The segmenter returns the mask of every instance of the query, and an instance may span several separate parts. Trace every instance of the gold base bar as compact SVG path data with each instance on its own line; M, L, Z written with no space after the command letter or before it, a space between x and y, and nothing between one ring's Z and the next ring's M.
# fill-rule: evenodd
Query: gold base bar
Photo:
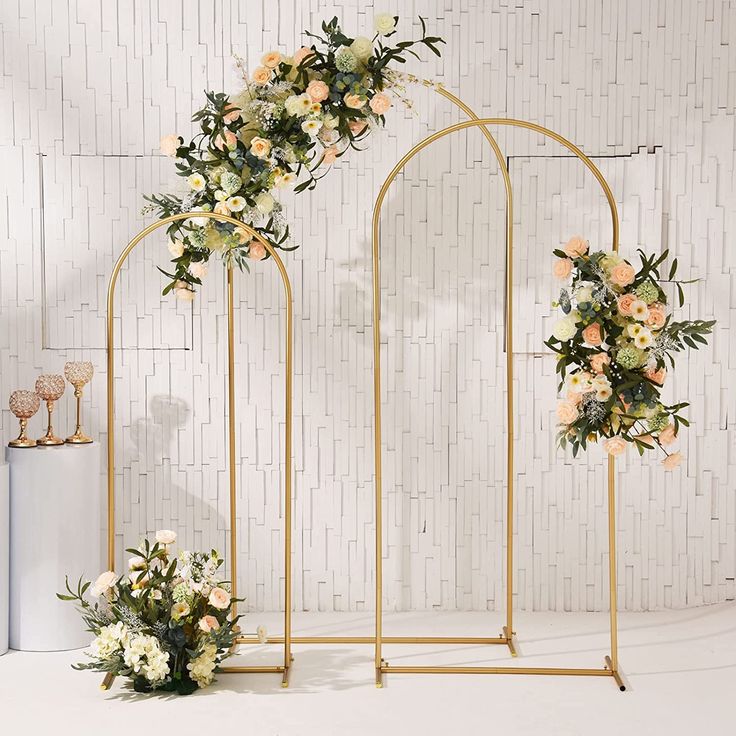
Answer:
M278 665L276 666L229 666L220 668L219 673L231 674L232 673L285 673L287 669L284 665Z
M116 678L115 673L107 672L99 688L104 691L111 689L113 683Z
M512 651L512 656L516 656L512 641L504 637L439 637L405 636L390 636L381 638L382 643L389 644L458 644L481 645L507 645ZM375 644L375 636L292 636L289 640L294 644ZM254 637L239 637L235 640L235 644L281 644L285 641L283 636L269 636L264 642Z

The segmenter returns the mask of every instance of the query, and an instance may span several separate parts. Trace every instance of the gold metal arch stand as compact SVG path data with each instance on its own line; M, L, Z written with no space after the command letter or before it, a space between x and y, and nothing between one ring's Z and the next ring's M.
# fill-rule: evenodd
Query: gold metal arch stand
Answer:
M282 260L270 244L256 231L245 223L228 216L204 212L176 214L159 220L145 228L130 241L114 265L107 291L107 496L108 507L107 518L108 529L107 552L109 570L115 570L115 479L114 362L114 303L115 289L121 268L134 248L148 235L163 226L192 217L203 217L232 224L245 231L263 245L276 264L280 273L286 305L285 366L285 441L284 464L284 568L285 572L284 615L284 635L278 638L283 645L283 664L268 666L226 666L219 670L224 673L281 673L283 688L288 686L290 668L293 660L291 649L292 572L291 567L292 503L293 327L293 309L291 284ZM235 411L234 322L233 267L230 263L227 268L228 418L228 442L230 529L230 561L232 598L237 597L237 521ZM108 673L101 684L102 689L108 689L116 677ZM237 603L232 603L232 615L237 615ZM236 644L249 639L236 638Z
M517 653L513 638L512 588L508 585L506 603L506 622L502 629L502 633L499 637L398 636L380 637L384 643L397 644L440 644L503 645L508 647L511 655L515 657ZM291 640L293 644L371 644L376 645L376 636L293 636ZM497 142L491 132L484 125L480 130L491 147L500 169L504 174L507 197L511 198L511 185L503 154ZM479 120L477 114L464 102L443 87L436 87L435 91L460 109L472 120ZM513 519L510 512L507 518L507 530L509 542L507 546L507 575L510 580L513 561L512 535L513 531ZM507 505L508 509L513 509L513 489L510 483L508 489ZM259 640L254 637L242 637L238 643L258 644ZM268 636L267 643L280 644L285 638L281 636ZM509 463L513 459L509 450ZM512 234L510 228L508 234L509 239Z
M514 440L513 413L513 315L512 307L513 267L513 197L509 173L500 149L485 126L492 125L512 126L537 132L554 140L575 154L593 174L601 187L609 205L612 221L612 250L617 253L619 245L619 222L616 204L611 189L600 171L583 151L560 135L544 127L526 121L498 118L478 118L452 94L438 90L467 112L473 119L452 125L427 137L403 156L384 181L374 206L372 233L374 379L374 441L376 534L375 539L376 591L375 672L377 686L382 687L384 673L471 674L502 674L612 677L621 691L625 690L618 665L615 512L615 462L611 455L608 459L608 507L610 618L610 654L604 657L605 666L601 668L438 666L391 666L382 657L382 644L409 642L398 637L384 637L382 631L383 605L382 574L382 478L381 423L380 326L380 217L382 205L390 186L409 161L425 148L437 140L460 130L479 127L493 147L505 185L507 202L506 289L505 326L507 385L507 567L507 624L502 638L494 640L481 640L459 637L453 639L453 643L507 643L514 655L512 619L513 583L513 444ZM415 637L410 643L439 643L449 639Z

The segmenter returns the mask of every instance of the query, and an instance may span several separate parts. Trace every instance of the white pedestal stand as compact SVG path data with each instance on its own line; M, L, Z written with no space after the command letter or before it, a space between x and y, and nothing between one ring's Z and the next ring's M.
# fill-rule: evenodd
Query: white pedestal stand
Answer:
M86 647L91 640L73 604L56 599L56 592L64 592L64 579L67 574L74 589L79 576L93 580L101 573L100 516L100 444L94 443L83 445L63 445L55 447L7 448L6 454L10 468L10 618L9 641L11 649L48 651Z
M0 655L4 654L8 649L9 617L9 479L8 466L0 462Z

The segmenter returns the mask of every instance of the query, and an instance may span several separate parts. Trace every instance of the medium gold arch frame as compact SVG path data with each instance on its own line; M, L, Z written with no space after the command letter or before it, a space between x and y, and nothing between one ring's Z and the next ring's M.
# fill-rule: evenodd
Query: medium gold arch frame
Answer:
M610 623L610 655L605 656L605 666L599 669L589 668L442 666L391 666L382 658L382 644L399 642L396 637L384 637L382 632L382 472L381 437L380 323L380 276L379 261L381 208L390 186L407 163L425 148L443 137L465 129L479 127L493 147L505 183L507 202L506 285L505 328L507 383L507 620L503 637L493 640L476 640L460 637L452 640L457 643L507 643L514 654L512 618L513 576L513 325L512 297L513 277L513 197L509 173L497 144L487 129L488 125L511 126L537 132L554 140L575 154L593 174L601 186L610 208L612 223L612 250L617 253L619 245L619 218L614 196L602 173L582 150L560 135L544 127L527 121L499 118L478 118L454 96L440 89L442 94L453 100L473 118L447 127L427 137L404 155L392 170L382 185L374 206L372 229L374 380L375 523L376 595L375 665L376 685L382 687L384 673L480 674L562 675L575 676L608 676L614 679L620 690L625 690L618 666L615 513L615 461L611 455L608 459L608 504ZM415 638L412 643L434 643L443 639Z
M283 648L283 664L271 666L225 666L219 671L227 673L282 673L282 687L288 686L289 671L293 660L291 652L291 592L292 476L293 350L293 309L291 283L282 260L271 245L256 231L246 224L229 216L205 212L175 214L154 222L136 235L128 244L114 265L108 286L107 301L107 465L108 538L107 551L109 570L115 570L115 467L114 446L115 438L114 401L114 295L118 276L123 265L134 248L150 234L165 225L193 217L211 219L232 224L244 230L264 246L276 264L281 277L286 304L285 371L284 532L285 596ZM230 529L230 556L232 597L237 597L237 555L235 398L233 267L230 263L227 268L228 382L228 442ZM115 677L108 673L103 680L102 689L109 689ZM253 637L239 637L235 643L251 643ZM232 603L232 614L237 614L237 603Z

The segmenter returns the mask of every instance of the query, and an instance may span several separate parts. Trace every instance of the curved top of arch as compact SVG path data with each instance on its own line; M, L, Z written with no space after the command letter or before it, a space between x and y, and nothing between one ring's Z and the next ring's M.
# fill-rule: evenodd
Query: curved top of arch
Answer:
M501 125L521 128L537 132L561 144L578 157L591 172L599 183L609 205L612 221L612 250L617 253L619 245L619 220L617 207L613 193L602 173L592 161L578 146L552 130L531 122L521 120L501 118L476 118L454 124L432 134L418 143L400 159L384 181L374 205L373 222L373 243L375 251L378 241L379 221L382 205L390 186L409 161L425 148L441 138L461 130L476 127L484 128L489 125ZM462 109L472 115L472 110L461 104ZM501 172L505 174L505 181L508 174L507 170ZM451 99L455 96L447 94Z

